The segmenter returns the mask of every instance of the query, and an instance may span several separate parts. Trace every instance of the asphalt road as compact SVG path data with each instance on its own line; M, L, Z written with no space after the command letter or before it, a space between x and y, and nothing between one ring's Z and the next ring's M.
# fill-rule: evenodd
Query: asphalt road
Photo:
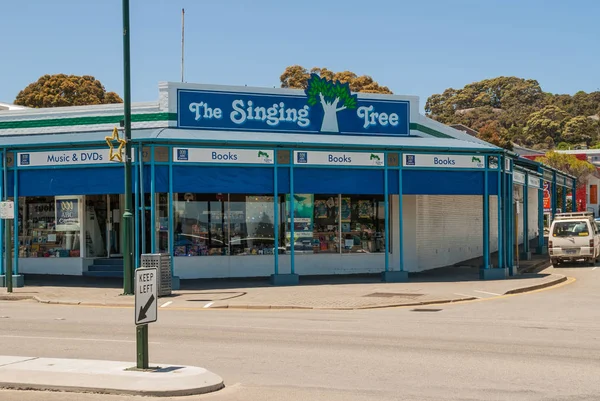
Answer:
M532 293L451 305L429 306L439 311L414 311L410 308L354 311L261 311L205 310L193 311L159 310L159 322L150 326L150 352L152 362L202 366L222 376L228 386L223 391L206 396L175 398L179 400L287 400L361 400L511 400L600 400L600 269L586 268L556 269L576 279L556 288ZM0 303L0 354L10 355L118 360L135 360L133 309L56 306L13 301ZM151 400L147 398L83 394L0 391L0 400L103 401Z

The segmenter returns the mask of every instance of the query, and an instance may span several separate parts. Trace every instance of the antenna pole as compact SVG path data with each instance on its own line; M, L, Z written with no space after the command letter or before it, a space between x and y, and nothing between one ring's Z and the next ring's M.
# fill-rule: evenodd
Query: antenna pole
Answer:
M185 17L184 19L185 13L185 11L182 7L182 22L181 43L181 82L184 82L184 23Z

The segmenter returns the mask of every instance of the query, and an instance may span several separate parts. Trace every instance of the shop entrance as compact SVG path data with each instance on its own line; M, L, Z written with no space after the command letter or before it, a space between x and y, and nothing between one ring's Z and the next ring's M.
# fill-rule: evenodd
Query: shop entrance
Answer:
M121 241L121 221L124 202L123 195L106 195L107 198L106 203L106 217L107 215L105 233L106 243L106 255L110 258L122 258Z

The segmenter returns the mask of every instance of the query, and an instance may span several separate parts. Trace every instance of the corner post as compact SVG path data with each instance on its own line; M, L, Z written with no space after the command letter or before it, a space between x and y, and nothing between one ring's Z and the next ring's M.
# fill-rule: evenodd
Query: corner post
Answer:
M524 260L530 260L529 249L529 239L528 235L529 227L528 221L529 213L529 209L528 205L529 201L529 185L528 187L529 174L530 173L526 172L525 177L525 182L523 186L523 235L524 241L523 248Z

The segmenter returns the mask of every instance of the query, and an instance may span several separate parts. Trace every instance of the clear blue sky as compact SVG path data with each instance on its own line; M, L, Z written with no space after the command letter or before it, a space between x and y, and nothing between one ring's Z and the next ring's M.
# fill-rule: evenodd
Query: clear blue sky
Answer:
M319 66L369 75L398 94L419 95L423 106L427 97L450 87L460 88L471 82L503 75L537 79L546 92L573 94L581 89L588 92L600 89L599 76L600 1L512 0L388 0L306 0L302 1L262 0L131 0L132 101L152 101L158 98L158 81L180 81L181 7L186 10L186 47L185 78L186 82L279 87L279 77L287 65ZM0 12L0 101L12 102L20 90L46 73L89 74L100 80L107 89L122 94L122 25L120 0L1 0Z

